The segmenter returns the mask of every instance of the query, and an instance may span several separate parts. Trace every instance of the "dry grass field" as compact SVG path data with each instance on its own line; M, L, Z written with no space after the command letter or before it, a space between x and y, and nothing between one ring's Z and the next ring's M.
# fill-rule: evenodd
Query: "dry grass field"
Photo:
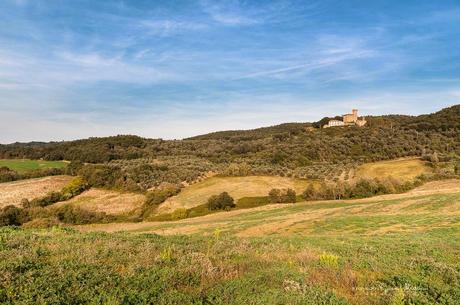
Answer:
M170 212L178 208L191 208L205 203L210 196L218 194L222 192L227 192L236 200L245 197L266 196L272 188L292 188L298 193L302 193L310 182L306 180L294 179L285 177L265 176L250 176L248 177L213 177L192 185L186 188L179 194L169 199L159 207L159 211L162 213Z
M41 178L23 180L5 183L0 183L0 209L8 205L14 205L19 206L21 203L21 199L25 198L30 200L36 198L43 196L50 192L60 190L74 177L66 176L53 176Z
M427 183L423 186L404 194L394 194L356 200L344 200L313 202L307 202L292 204L276 204L245 210L239 210L218 213L201 217L172 222L121 223L83 226L78 228L83 231L105 231L109 232L128 231L147 233L155 233L163 235L190 234L208 235L218 230L242 237L277 235L332 235L351 234L380 235L392 232L423 232L438 228L460 228L460 180L447 180Z
M427 163L418 158L404 158L406 159L401 159L362 164L357 170L354 177L361 178L376 178L393 177L402 180L410 180L422 174L425 174L431 172L431 168L427 164Z
M122 192L113 191L98 189L91 189L67 201L58 203L51 206L50 208L66 205L74 205L86 210L94 212L104 212L109 215L122 215L133 211L139 208L144 204L145 196L141 194Z

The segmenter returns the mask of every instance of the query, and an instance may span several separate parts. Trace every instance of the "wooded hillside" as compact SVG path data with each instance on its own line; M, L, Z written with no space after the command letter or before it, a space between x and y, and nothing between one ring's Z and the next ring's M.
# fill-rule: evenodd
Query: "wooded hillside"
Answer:
M432 114L417 116L408 116L396 115L367 117L368 125L362 128L351 127L322 129L313 127L319 123L291 123L245 131L223 131L181 140L147 139L130 135L124 135L64 142L13 144L0 146L0 158L20 158L75 161L74 163L102 164L118 171L115 180L121 175L123 182L145 188L154 186L162 182L177 182L193 180L210 171L232 175L266 174L273 175L318 178L326 176L332 177L346 172L353 164L411 156L428 156L435 153L441 161L456 159L460 154L460 104ZM102 165L97 165L99 173Z

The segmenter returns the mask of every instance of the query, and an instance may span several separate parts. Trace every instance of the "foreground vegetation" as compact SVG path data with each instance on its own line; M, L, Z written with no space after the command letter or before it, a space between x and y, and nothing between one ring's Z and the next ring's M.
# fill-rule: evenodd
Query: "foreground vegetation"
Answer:
M285 304L457 304L460 297L460 193L455 180L429 186L430 190L452 187L452 193L420 195L420 192L398 198L365 199L353 202L339 202L309 203L213 214L205 218L158 224L139 223L130 225L134 231L117 233L81 232L66 228L56 228L45 230L27 230L15 228L0 228L0 303L6 304ZM116 226L122 230L131 230L128 224L110 224L102 226L82 227L81 230L101 230ZM164 236L141 232L155 232L172 235Z

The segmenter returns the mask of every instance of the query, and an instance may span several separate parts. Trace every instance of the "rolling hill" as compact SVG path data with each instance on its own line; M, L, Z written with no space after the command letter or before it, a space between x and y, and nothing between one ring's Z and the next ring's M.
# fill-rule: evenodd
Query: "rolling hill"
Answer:
M145 190L159 185L164 182L173 183L192 182L211 171L223 174L236 176L259 175L287 176L297 178L322 179L334 179L364 163L414 156L428 158L435 154L440 161L449 161L458 162L460 151L459 125L460 119L460 104L429 115L415 116L370 116L368 125L363 128L346 128L312 129L313 123L292 123L269 127L243 131L224 131L181 140L146 139L134 136L119 136L103 138L93 138L75 141L41 144L40 143L0 145L0 158L23 158L53 160L70 160L75 164L68 170L78 172L85 162L84 172L88 178L94 177L95 172L111 171L113 178L105 177L95 184L131 190ZM228 171L230 164L234 168L233 172Z

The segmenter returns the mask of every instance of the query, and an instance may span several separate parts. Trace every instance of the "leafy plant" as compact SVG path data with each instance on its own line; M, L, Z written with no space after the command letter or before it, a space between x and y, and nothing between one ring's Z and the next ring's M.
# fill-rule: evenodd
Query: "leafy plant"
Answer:
M320 264L323 266L336 269L339 267L339 257L335 255L326 253L324 253L320 255L319 260Z

